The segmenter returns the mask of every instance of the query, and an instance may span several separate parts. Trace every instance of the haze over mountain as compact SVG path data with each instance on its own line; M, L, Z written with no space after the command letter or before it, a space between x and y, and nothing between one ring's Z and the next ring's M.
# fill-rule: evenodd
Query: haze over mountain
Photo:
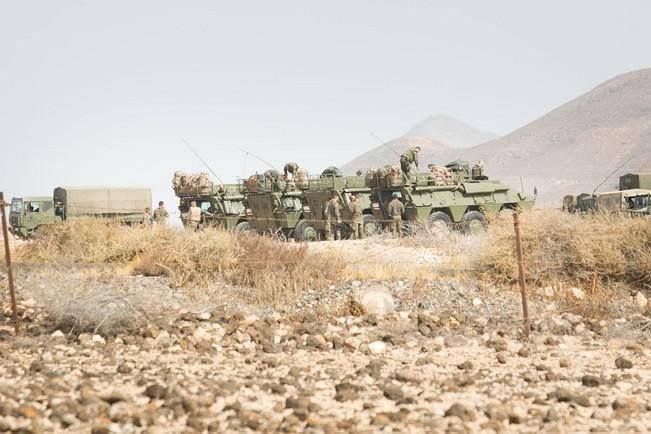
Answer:
M479 160L484 161L487 174L491 177L500 179L520 190L520 177L528 194L537 186L539 192L538 205L558 205L563 195L590 192L609 174L629 159L598 191L616 189L618 176L627 172L651 170L651 69L643 69L619 75L597 86L588 92L503 137L473 147L462 149L443 148L427 149L423 154L422 160L442 164L460 158L473 162ZM365 167L364 158L357 158L346 166Z
M345 173L352 174L357 170L383 166L387 164L398 164L399 155L411 146L421 145L421 158L425 161L438 161L441 155L447 155L455 149L470 147L497 138L495 134L472 127L459 120L443 114L438 114L429 117L415 125L402 136L390 141L385 145L380 145L361 155L342 167Z

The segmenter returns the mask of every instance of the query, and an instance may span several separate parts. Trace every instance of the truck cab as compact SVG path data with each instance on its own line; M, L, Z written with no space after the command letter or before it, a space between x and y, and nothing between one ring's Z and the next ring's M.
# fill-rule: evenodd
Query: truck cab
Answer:
M41 226L52 224L62 219L61 213L57 212L61 208L55 208L52 198L48 197L26 197L22 198L13 198L11 202L10 213L10 222L12 234L24 238L28 237L32 233Z

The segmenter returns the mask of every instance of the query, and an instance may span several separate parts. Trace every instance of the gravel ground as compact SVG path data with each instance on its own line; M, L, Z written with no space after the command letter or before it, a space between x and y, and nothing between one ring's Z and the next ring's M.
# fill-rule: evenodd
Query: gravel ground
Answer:
M34 267L17 269L23 336L13 337L5 286L0 287L3 309L0 318L0 432L33 433L67 432L80 433L310 432L411 432L648 432L651 428L650 322L641 306L625 293L613 307L612 318L588 319L563 311L552 298L536 297L531 302L532 326L530 341L523 341L518 293L508 289L444 278L427 280L352 281L326 289L305 292L297 302L280 312L252 304L246 290L217 282L210 295L171 288L167 279L132 276L108 267ZM59 299L75 299L77 303L64 305L78 318L84 313L88 318L70 331L71 322L54 316ZM422 255L434 264L438 255L417 246L398 246L407 255ZM355 254L364 243L342 243ZM98 293L105 296L97 308Z

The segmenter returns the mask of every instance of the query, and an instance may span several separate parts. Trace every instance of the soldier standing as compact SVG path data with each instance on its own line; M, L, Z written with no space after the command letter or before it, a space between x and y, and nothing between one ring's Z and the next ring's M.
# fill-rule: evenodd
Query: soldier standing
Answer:
M396 191L392 195L393 199L388 203L387 208L387 212L391 220L389 224L391 232L397 234L399 237L401 232L401 227L402 215L405 211L405 207L399 199L399 195Z
M332 241L334 239L340 239L340 231L338 226L341 222L341 219L337 197L337 195L333 193L330 198L326 204L325 210L326 226L326 237L328 241Z
M165 226L166 224L167 218L170 216L164 206L164 202L163 201L159 201L158 205L159 205L157 209L154 212L153 219L156 224L160 226Z
M191 201L190 206L188 213L188 217L187 228L188 231L193 232L197 230L201 219L201 208L198 207L196 201Z
M363 220L363 211L357 195L352 195L351 198L350 213L351 211L351 219L352 239L363 239L364 235Z
M411 173L411 166L413 163L418 171L419 165L418 155L421 149L420 146L415 146L406 151L401 155L400 160L401 172L402 170L404 180L406 185L410 185Z
M145 209L143 223L146 226L151 226L153 219L151 209L150 207L146 207Z
M298 164L294 162L288 162L284 167L284 174L286 179L288 179L288 175L290 174L292 175L291 179L294 179L298 172L299 168Z

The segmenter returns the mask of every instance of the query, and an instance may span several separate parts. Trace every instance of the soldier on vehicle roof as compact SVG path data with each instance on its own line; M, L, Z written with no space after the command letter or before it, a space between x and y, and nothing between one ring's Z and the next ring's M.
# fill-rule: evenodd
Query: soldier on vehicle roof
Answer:
M406 151L401 155L400 160L400 164L406 186L410 184L411 172L411 166L413 163L418 171L419 165L418 155L421 149L420 146L415 146Z
M400 236L401 230L402 215L405 211L405 208L399 198L399 194L395 191L392 195L393 199L387 204L387 212L390 219L389 225L391 232Z

